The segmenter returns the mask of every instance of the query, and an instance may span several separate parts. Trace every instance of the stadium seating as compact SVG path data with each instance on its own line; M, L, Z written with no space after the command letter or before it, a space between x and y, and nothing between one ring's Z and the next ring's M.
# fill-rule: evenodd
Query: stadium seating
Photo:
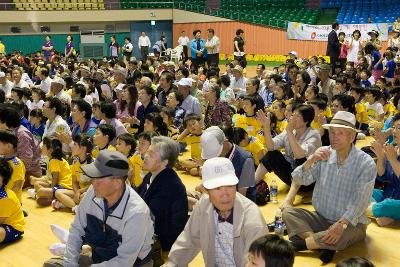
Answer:
M374 23L391 23L395 21L400 14L400 0L322 0L321 4L321 8L326 9L333 9L335 8L339 10L337 21L344 24L360 24L367 23L370 17Z
M105 8L104 4L104 0L14 0L16 10L34 11L57 10L104 10Z

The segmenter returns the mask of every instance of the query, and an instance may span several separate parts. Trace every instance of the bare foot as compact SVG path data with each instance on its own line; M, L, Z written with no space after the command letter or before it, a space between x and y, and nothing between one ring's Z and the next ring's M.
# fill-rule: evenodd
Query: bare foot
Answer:
M366 211L367 216L370 217L374 217L372 212L372 208L375 203L376 202L371 202L368 207Z
M380 218L376 218L377 223L378 225L384 227L382 226L386 226L394 222L394 219L387 217L378 217Z

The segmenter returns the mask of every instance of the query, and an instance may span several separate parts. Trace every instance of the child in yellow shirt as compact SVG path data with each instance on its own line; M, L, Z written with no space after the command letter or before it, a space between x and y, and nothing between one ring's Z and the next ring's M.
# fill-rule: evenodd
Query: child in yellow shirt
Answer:
M43 140L42 152L49 158L49 161L47 171L47 177L44 177L36 179L32 179L35 190L32 194L36 194L37 202L38 204L44 206L52 204L55 205L56 203L55 199L55 194L57 190L62 189L72 189L72 176L69 164L68 163L62 150L62 144L60 140L54 137L45 137Z
M93 147L93 141L91 137L85 134L75 136L73 140L72 151L72 156L74 159L71 167L72 183L72 189L60 189L55 192L55 196L57 200L52 206L56 209L63 208L65 207L71 209L75 213L77 206L85 194L91 184L91 179L85 175L82 171L80 167L84 165L92 163L93 159L91 155Z
M156 136L158 136L154 133L147 132L143 132L138 135L138 145L137 150L134 154L130 159L130 161L134 167L133 174L133 185L136 187L140 186L143 181L144 176L147 174L147 171L143 169L144 157L144 156L151 144L151 139Z
M201 117L195 114L189 114L184 120L184 125L185 129L178 137L177 141L185 143L190 146L191 154L191 158L189 159L179 160L179 165L191 174L191 175L196 176L200 175L200 167L202 166L201 153L201 146L200 139L202 132Z
M238 127L243 128L248 134L250 136L256 137L260 139L260 140L264 140L263 137L264 136L261 124L259 120L257 119L256 114L257 110L256 108L257 100L255 97L251 96L245 96L243 99L242 103L242 107L245 113L245 114L237 116L234 127Z
M21 203L22 203L21 197L22 193L22 188L25 181L25 176L26 170L24 164L16 155L16 150L18 141L17 137L14 132L7 130L0 130L0 155L3 155L10 166L12 170L11 180L5 185L7 189L13 190L15 194Z
M100 151L106 149L113 150L117 150L109 143L115 138L116 134L114 127L110 125L106 124L100 124L97 129L96 132L95 136L93 138L93 142L95 146L95 147L92 153L92 158L96 159Z
M356 116L356 120L357 128L364 132L368 132L368 115L367 110L365 106L365 102L363 100L364 93L364 89L361 87L352 87L350 90L350 95L354 97L355 102Z
M12 170L9 163L4 159L0 157L0 216L1 220L0 225L0 244L8 244L16 241L20 239L24 233L25 221L23 213L20 202L15 194L13 190L7 188L6 185L10 183Z
M137 142L133 135L128 133L126 133L117 137L116 147L115 147L117 151L123 154L128 158L129 168L128 178L127 181L132 185L134 185L135 161L134 154L135 154Z
M286 105L284 101L280 100L276 100L271 106L271 112L275 115L277 119L276 128L276 134L279 134L283 132L286 128L287 124L287 120L285 116Z
M180 133L178 128L173 124L173 120L175 116L175 110L169 107L163 107L161 110L160 114L163 119L164 123L167 125L168 129L168 137L175 141L177 140Z
M249 137L249 136L243 128L235 127L233 129L233 142L237 145L241 147L245 150L252 154L253 157L255 161L255 165L259 166L258 165L261 158L265 155L266 151L265 147L264 146L259 139L258 139L254 137Z

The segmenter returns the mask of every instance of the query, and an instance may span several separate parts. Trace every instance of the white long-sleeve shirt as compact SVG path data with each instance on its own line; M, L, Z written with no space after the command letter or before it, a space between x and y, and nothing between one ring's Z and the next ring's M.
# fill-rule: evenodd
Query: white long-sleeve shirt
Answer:
M148 36L140 36L138 41L138 45L140 49L142 46L146 46L150 47L151 45L151 44L150 40Z

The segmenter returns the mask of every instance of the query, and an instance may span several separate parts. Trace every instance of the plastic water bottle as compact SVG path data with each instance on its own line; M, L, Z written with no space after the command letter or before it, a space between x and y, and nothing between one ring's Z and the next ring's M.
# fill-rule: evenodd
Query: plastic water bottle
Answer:
M281 209L278 208L276 211L275 218L275 223L274 230L275 234L280 235L278 236L283 236L284 234L284 223L282 217L282 213Z
M277 197L278 193L278 186L275 178L273 178L271 183L270 190L271 203L275 203L274 204L278 203Z

